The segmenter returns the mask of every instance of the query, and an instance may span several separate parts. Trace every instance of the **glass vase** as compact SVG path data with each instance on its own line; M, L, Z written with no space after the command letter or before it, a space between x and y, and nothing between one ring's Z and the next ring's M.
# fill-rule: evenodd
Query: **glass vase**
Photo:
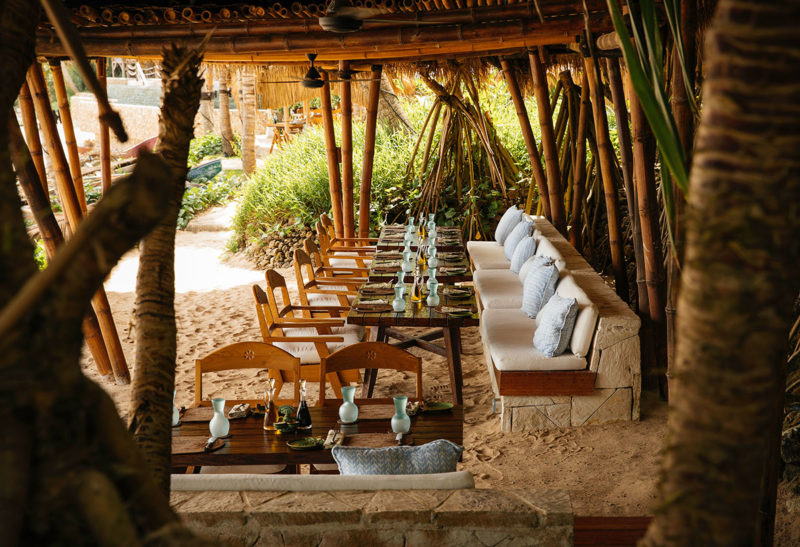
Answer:
M356 387L352 386L343 386L342 389L343 402L339 408L339 417L342 424L351 424L356 422L358 418L358 407L354 402L354 398Z
M439 305L440 299L438 293L438 281L433 283L429 283L429 289L430 291L427 297L426 302L429 307L434 307Z
M406 284L404 280L405 278L405 272L402 270L397 272L397 280L394 286L395 289L400 288L401 290L400 296L402 297L405 293L406 289Z
M180 410L176 407L175 403L176 393L175 389L173 393L172 410L172 424L171 422L172 427L178 426L180 422Z
M406 408L408 397L406 396L396 396L393 398L395 409L395 413L391 419L391 425L393 433L407 433L410 429L411 421L410 417L406 414Z
M268 379L268 387L265 393L265 412L263 430L274 431L276 428L274 424L277 420L277 414L274 401L275 387L274 388L275 381L274 377L273 378Z
M230 426L229 421L224 412L226 399L222 398L215 398L211 400L214 411L214 414L209 424L211 436L219 438L225 437L228 435Z
M432 285L438 287L438 281L436 278L436 268L428 268L428 274L429 276L427 282L427 287L429 292L433 292Z
M400 287L396 285L394 289L395 293L395 297L392 302L393 311L397 312L401 312L405 310L405 301L403 297L404 295L404 287Z

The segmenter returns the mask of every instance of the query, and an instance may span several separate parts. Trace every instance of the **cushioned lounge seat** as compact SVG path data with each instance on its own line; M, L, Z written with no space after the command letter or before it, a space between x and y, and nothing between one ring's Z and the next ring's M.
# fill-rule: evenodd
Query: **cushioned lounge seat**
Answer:
M175 474L171 476L171 490L176 491L330 491L353 490L412 490L416 489L437 490L474 489L474 480L469 470L446 473L411 475L278 475L237 474L221 475L179 475Z
M344 342L330 342L326 344L329 352L332 353L343 347L363 341L365 336L365 331L364 327L356 325L346 325L342 327L335 327L331 329L331 336L343 336ZM301 364L314 364L319 363L319 355L313 342L274 342L274 345L300 358ZM283 329L284 335L288 338L295 336L321 336L316 328L289 328Z
M493 241L469 241L467 244L467 249L474 268L474 270L491 269L510 269L510 262L505 255L504 247Z
M519 276L510 270L494 269L476 270L473 276L473 281L480 298L482 306L487 309L510 308L520 309L522 302L523 288Z

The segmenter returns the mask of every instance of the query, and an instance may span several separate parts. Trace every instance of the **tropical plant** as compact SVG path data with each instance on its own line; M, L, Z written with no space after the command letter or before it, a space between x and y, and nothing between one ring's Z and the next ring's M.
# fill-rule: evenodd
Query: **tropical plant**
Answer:
M234 194L235 190L241 186L243 177L240 171L224 171L208 181L200 179L192 183L191 187L184 192L181 207L178 216L177 225L178 229L184 229L196 214L210 207L224 202Z
M223 137L215 134L209 134L192 139L189 150L188 160L188 164L191 168L205 160L203 159L218 157L223 155ZM235 135L233 145L233 156L241 156L241 139L240 135Z

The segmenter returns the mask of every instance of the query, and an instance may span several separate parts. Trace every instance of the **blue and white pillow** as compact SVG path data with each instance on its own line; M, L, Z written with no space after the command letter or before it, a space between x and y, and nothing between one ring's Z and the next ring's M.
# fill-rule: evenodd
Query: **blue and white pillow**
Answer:
M578 310L578 305L575 298L564 298L554 293L539 313L537 319L537 326L533 339L533 343L536 349L546 357L553 357L563 354L569 344L573 331Z
M351 447L335 446L332 450L332 455L338 466L341 475L393 475L426 474L452 472L456 471L457 463L464 448L445 439L441 439L419 446L401 446L381 448Z
M549 264L528 273L523 285L523 297L521 309L527 315L532 318L536 318L542 308L550 299L555 292L555 287L559 278L559 274L558 270L554 264Z
M519 274L522 265L532 256L533 256L536 250L536 240L532 235L523 238L517 245L512 256L510 269L515 273Z
M495 240L498 244L503 245L506 239L513 229L519 222L523 213L523 210L519 209L515 205L506 210L498 224L495 231Z
M534 255L526 260L520 268L519 273L520 282L524 285L525 280L529 273L543 266L554 264L552 257L541 255Z
M504 253L506 258L510 261L512 258L514 250L520 241L524 238L531 235L533 227L533 222L525 220L521 220L513 229L506 239L504 245Z

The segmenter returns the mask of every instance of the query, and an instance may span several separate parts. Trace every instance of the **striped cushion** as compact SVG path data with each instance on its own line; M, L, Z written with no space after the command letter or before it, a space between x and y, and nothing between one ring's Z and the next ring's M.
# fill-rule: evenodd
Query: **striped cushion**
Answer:
M504 247L504 253L506 258L510 261L512 258L514 250L520 241L525 237L531 235L533 224L531 221L521 220L514 228L505 240Z
M514 205L505 212L497 226L495 233L495 241L501 245L503 245L506 239L512 230L517 224L521 218L523 211Z
M339 467L340 475L401 475L439 473L456 471L456 465L464 448L444 439L440 439L420 446L403 446L380 448L368 448L335 446L332 450L332 455Z
M539 268L553 263L552 257L535 255L526 260L519 270L519 274L520 282L524 284L525 279L529 273Z
M522 266L530 257L534 255L536 248L536 241L533 236L526 236L517 245L512 256L510 269L513 272L518 274Z
M554 264L550 264L533 271L528 274L523 285L523 299L521 309L524 312L531 318L536 318L541 309L554 293L559 274L558 270Z
M578 310L576 298L564 298L554 293L539 313L537 319L537 326L533 339L534 347L546 357L551 358L563 354L569 344L573 330Z

